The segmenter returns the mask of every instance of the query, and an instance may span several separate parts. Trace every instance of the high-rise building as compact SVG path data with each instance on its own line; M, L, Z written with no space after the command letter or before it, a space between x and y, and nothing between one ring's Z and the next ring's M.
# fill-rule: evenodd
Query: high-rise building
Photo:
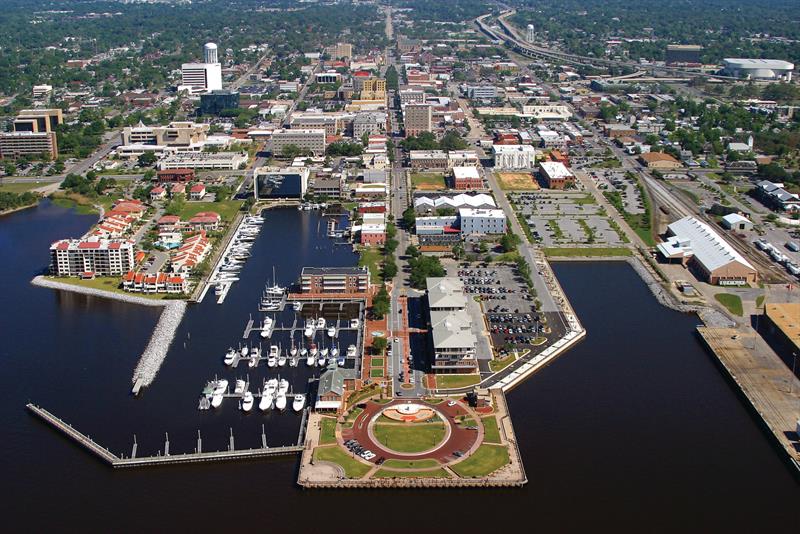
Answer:
M218 58L218 49L216 44L208 42L204 46L204 63L209 64L219 63Z
M201 95L200 100L200 113L210 115L218 115L224 110L230 110L239 108L239 98L240 96L238 91L222 90L213 90Z
M58 155L57 142L55 128L64 122L61 109L35 109L31 110L22 110L12 124L13 132L0 134L0 158L4 159L25 156L45 156L50 159L56 159Z
M87 239L61 240L52 244L50 248L51 261L50 270L53 275L60 276L77 276L86 273L101 276L123 275L134 267L134 242L127 240L116 240L89 238Z
M404 109L404 117L406 137L415 136L423 132L432 132L432 106L429 104L407 104Z
M700 55L704 47L697 45L683 45L673 44L667 46L665 58L667 65L682 64L700 64L701 60Z
M182 81L181 85L188 86L193 93L207 91L222 90L222 80L221 65L218 63L205 64L207 63L188 63L182 65Z

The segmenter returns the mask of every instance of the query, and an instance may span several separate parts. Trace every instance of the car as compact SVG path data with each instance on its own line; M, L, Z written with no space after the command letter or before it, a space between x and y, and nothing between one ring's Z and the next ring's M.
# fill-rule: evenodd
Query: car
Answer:
M457 404L456 401L450 400L452 401L448 401L447 405L448 407L452 407L456 405Z
M463 452L459 450L455 451L454 450L453 455L458 458L459 458L463 456Z
M394 338L394 343L399 343L399 338L397 337Z

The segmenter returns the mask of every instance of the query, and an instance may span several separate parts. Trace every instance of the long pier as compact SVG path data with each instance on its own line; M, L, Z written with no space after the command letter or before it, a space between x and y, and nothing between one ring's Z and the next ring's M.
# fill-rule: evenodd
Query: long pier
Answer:
M262 430L262 447L238 450L234 449L234 441L232 433L228 450L206 452L202 452L202 439L198 437L197 447L194 453L169 454L169 437L165 443L164 454L144 457L136 457L138 444L134 442L131 457L123 457L116 455L50 412L29 402L26 407L30 412L72 440L104 462L114 468L128 468L175 464L252 459L267 457L292 455L300 453L304 450L304 445L295 445L276 447L268 447ZM307 419L304 413L303 422Z

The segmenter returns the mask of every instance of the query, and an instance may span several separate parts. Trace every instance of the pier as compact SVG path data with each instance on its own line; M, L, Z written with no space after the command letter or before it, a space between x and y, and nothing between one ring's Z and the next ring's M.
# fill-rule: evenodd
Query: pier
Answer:
M267 457L292 455L300 453L304 450L304 445L295 445L275 447L266 447L266 438L262 425L262 447L238 450L234 449L234 441L232 431L228 450L206 452L202 452L202 440L198 434L197 446L194 453L172 454L168 453L170 444L168 435L166 435L164 454L144 457L137 457L138 444L135 437L130 457L119 456L114 454L47 410L30 403L25 406L30 412L75 442L108 465L114 468L128 468L175 464L238 460L246 460ZM303 415L303 424L306 424L306 411ZM301 425L300 436L304 431Z
M800 380L776 357L766 350L748 350L747 346L752 344L755 349L756 342L764 342L754 334L743 335L738 330L729 328L712 328L700 326L697 331L710 351L715 356L726 373L736 384L753 409L757 413L777 444L796 468L800 471L800 447L796 433L800 424Z

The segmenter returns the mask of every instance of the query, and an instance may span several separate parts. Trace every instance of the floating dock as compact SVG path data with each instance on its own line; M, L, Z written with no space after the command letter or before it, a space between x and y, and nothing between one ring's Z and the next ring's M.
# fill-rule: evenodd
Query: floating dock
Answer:
M139 445L134 441L131 457L126 458L114 454L48 411L30 403L25 406L30 412L77 443L82 447L113 468L127 468L174 464L251 459L276 456L293 455L303 451L304 446L296 445L277 447L266 447L266 438L262 429L262 447L249 449L235 450L233 436L231 433L228 450L207 452L202 452L202 441L199 435L195 452L174 455L169 453L169 437L165 440L164 454L144 457L135 457ZM307 421L304 413L303 422ZM303 430L301 425L301 436Z

